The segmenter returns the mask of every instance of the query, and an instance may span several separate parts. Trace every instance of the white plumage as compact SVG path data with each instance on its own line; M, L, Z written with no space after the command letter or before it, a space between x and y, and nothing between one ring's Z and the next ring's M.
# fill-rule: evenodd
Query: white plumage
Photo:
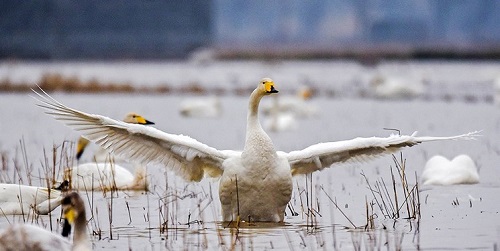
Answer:
M71 180L72 188L78 190L148 190L148 184L145 167L141 164L134 164L135 173L133 174L127 169L124 166L120 165L123 161L116 158L103 148L99 147L94 153L90 161L82 164L79 163L65 171L65 179ZM126 123L145 125L155 124L137 113L128 113L122 121ZM87 147L89 142L86 138L80 137L77 146L77 159L80 160L82 155Z
M90 251L91 249L86 227L86 220L85 207L83 201L77 193L70 193L62 199L63 215L65 219L65 226L62 235L68 236L72 224L74 228L73 241L72 243L66 238L58 234L53 233L37 226L26 224L14 224L6 228L0 235L0 251L8 251L12 250L21 251Z
M383 99L397 99L412 98L420 96L424 93L424 85L422 80L414 79L410 77L392 76L386 75L384 76L378 75L370 82L371 88L374 93L375 97Z
M62 192L59 190L42 187L31 186L15 184L0 184L0 215L11 215L32 214L33 212L44 215L49 213L60 205L63 198Z
M212 118L219 117L222 113L222 106L219 99L216 97L200 97L198 98L192 98L186 99L181 102L179 110L181 114L186 117Z
M421 178L424 185L445 185L468 184L474 184L479 183L479 176L475 162L467 155L463 154L455 157L451 161L445 157L438 155L434 156L426 162Z
M394 152L403 147L412 146L427 141L467 138L473 138L475 133L449 137L431 137L401 136L393 135L387 138L358 138L351 140L316 144L302 150L288 153L275 150L274 145L259 123L258 112L259 103L263 97L277 92L271 79L263 78L250 96L248 109L246 139L243 151L219 150L199 142L187 136L170 134L158 130L154 128L120 122L103 116L85 113L65 106L47 95L38 94L41 107L47 109L47 113L82 133L91 140L115 153L143 163L157 162L171 169L187 180L199 181L206 175L213 177L220 177L219 193L224 221L233 221L241 218L245 220L283 222L285 208L291 197L293 187L292 175L305 174L343 163Z

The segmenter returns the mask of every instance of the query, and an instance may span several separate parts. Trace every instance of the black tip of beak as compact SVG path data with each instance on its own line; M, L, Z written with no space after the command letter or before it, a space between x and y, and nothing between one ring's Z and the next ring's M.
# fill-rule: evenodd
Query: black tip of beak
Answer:
M80 159L83 154L84 151L81 151L77 153L76 157L77 161Z
M155 124L155 123L147 120L146 121L145 125L150 125Z
M274 86L272 86L271 89L270 93L278 93L279 91L274 88Z
M63 222L63 227L61 235L64 237L68 237L70 235L71 231L71 226L68 221L67 219L63 219L64 223Z

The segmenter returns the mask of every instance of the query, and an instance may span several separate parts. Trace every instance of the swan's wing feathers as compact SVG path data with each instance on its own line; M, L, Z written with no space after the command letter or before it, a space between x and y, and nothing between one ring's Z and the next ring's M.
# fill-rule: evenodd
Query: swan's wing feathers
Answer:
M324 169L332 165L337 164L365 161L387 154L393 153L404 147L410 147L426 141L448 140L461 139L472 139L476 136L478 132L470 132L472 133L449 137L416 137L416 133L409 135L394 135L384 138L377 137L365 138L356 138L351 140L323 143L316 144L299 151L293 151L287 154L291 169L293 175L301 174L305 174Z
M43 95L33 90L38 96L39 106L47 110L46 113L63 122L74 129L81 131L84 136L102 147L113 153L132 160L138 162L148 163L153 162L163 164L168 167L187 180L194 181L199 181L204 177L205 173L213 177L219 177L222 173L222 163L227 156L226 151L220 151L197 141L187 136L169 134L148 126L127 123L111 119L103 116L85 113L68 107L55 100L42 90Z

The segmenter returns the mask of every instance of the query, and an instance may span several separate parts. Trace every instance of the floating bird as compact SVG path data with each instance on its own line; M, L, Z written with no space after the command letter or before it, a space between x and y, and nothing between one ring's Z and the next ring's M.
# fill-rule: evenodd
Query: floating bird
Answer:
M173 170L180 176L189 181L199 181L206 175L212 177L220 177L219 191L223 221L237 221L242 220L255 221L283 222L286 204L290 201L293 187L292 175L307 174L344 163L369 159L385 154L392 153L404 147L409 147L428 141L474 138L476 132L450 137L418 137L414 135L392 135L386 138L373 137L369 138L357 138L350 140L315 144L302 150L289 152L276 151L270 138L261 127L258 114L260 101L263 97L277 93L273 80L264 77L258 84L257 88L251 93L248 106L246 137L243 151L227 150L218 150L187 136L169 134L156 129L117 121L104 116L85 113L68 107L55 100L42 90L43 94L34 91L39 97L39 106L46 109L48 114L81 132L92 141L117 154L146 163L155 162Z
M276 132L290 131L298 129L298 124L295 113L286 110L280 111L278 104L278 99L275 98L273 101L274 106L272 108L264 119L264 125L266 129L271 131Z
M113 190L148 190L148 184L146 174L146 170L142 164L134 164L135 170L134 175L124 167L118 164L116 159L107 151L100 147L94 154L93 161L77 165L65 170L65 176L67 180L71 180L72 188L78 190L102 190L106 191ZM127 123L145 125L155 124L137 113L128 113L123 120ZM87 147L89 142L86 138L80 136L77 146L77 160L79 160Z
M413 98L422 95L424 91L423 81L418 81L414 79L395 76L382 76L378 75L370 82L370 86L374 93L375 97L383 99L396 99Z
M298 118L305 118L315 116L318 114L318 108L307 101L312 97L312 90L308 87L303 87L298 90L296 95L292 96L276 96L271 104L266 105L266 104L263 105L262 110L265 115L273 116L273 114L279 115L280 114L290 115L291 114Z
M467 184L474 184L479 183L479 176L475 162L467 155L463 154L455 157L451 161L445 157L438 155L434 156L427 161L421 178L424 185L444 185Z
M181 102L179 111L181 115L187 117L210 118L214 118L219 117L222 113L222 106L219 99L216 97L207 97L203 98L194 98L186 99Z
M34 225L24 224L15 224L10 226L0 234L0 250L32 251L36 250L43 251L71 251L82 251L91 250L91 246L88 237L86 226L86 221L85 206L83 201L77 193L73 192L64 197L62 201L64 224L62 235L56 234ZM70 234L71 224L74 226L73 242L71 243L66 237Z
M45 215L49 213L60 205L63 198L62 190L63 190L68 186L68 182L64 181L59 187L53 189L49 189L45 187L40 187L15 184L0 184L0 215L20 215L24 214L26 215L34 212L41 215Z

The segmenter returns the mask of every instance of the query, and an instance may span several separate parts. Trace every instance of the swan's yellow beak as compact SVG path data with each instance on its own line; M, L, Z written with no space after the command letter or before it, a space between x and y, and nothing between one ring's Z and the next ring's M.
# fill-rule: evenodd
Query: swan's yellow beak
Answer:
M135 118L138 124L148 125L150 124L154 124L156 123L147 120L143 117L139 115L138 114Z
M135 124L148 125L154 124L156 123L147 120L142 116L136 113L128 113L124 119L123 120L124 122L129 123Z
M83 153L85 149L89 142L90 141L83 137L80 137L77 144L77 149L76 156L77 160L79 160Z
M265 86L265 91L268 93L278 93L278 91L274 86L274 82L272 80L268 79L267 79L262 82Z
M63 209L63 217L61 217L67 220L69 224L73 224L75 220L76 214L75 210L70 206L66 207L68 208Z

